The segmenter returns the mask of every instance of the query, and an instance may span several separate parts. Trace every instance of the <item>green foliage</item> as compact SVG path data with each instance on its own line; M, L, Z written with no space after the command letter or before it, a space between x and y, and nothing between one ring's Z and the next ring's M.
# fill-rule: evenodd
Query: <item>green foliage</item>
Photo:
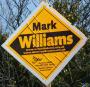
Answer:
M54 5L53 3L53 7L67 19L73 24L79 20L78 7L79 9L79 0L71 2L73 1L71 0L61 0L61 3L60 0L55 0Z
M58 76L54 81L53 86L54 87L82 87L84 83L85 87L89 87L90 85L90 58L89 60L90 56L90 38L89 31L86 30L81 27L80 26L80 30L85 34L86 34L89 39L88 39L87 43L74 57L64 69ZM78 13L78 10L80 1L78 0L74 2L71 1L73 0L61 0L61 2L58 1L60 0L55 0L54 4L54 8L70 21L73 25L74 24L78 21L80 20L80 13Z
M9 87L10 84L11 86L12 87L41 87L41 85L42 85L40 81L36 78L26 69L19 63L10 55L3 49L2 48L1 46L0 49L0 87ZM7 35L5 34L6 35L1 35L0 33L0 45L7 39Z

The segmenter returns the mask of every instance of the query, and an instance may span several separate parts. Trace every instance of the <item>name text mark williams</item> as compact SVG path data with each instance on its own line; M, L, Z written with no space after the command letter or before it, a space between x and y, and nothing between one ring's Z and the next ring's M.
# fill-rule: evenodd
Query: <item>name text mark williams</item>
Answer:
M56 35L56 31L55 33L53 32L48 31L50 32L46 33L42 33L30 34L22 36L19 36L18 38L20 45L22 49L25 48L31 48L32 45L33 49L35 47L49 47L58 46L71 45L73 42L73 35L71 34L66 35L62 35L58 33ZM51 19L51 23L45 24L41 24L40 22L36 23L33 23L33 31L48 30L52 29L56 29L56 23L52 20ZM60 33L62 33L61 31Z

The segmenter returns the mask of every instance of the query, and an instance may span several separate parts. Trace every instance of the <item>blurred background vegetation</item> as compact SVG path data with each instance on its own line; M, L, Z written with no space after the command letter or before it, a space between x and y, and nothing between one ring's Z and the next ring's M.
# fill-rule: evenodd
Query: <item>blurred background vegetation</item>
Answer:
M73 58L68 64L56 78L52 83L52 87L90 87L90 0L48 0L48 3L60 13L67 19L75 26L81 30L88 38L88 40L86 44ZM0 45L10 36L25 19L39 4L41 0L0 0ZM35 77L26 69L19 63L10 55L0 46L0 87L43 87L44 85ZM32 6L32 10L31 8Z

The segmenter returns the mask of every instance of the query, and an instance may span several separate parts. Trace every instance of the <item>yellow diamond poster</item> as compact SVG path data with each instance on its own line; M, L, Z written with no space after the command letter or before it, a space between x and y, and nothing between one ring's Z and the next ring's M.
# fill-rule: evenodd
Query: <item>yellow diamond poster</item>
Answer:
M71 59L80 49L85 43L87 39L83 33L79 31L76 27L72 26L69 21L68 21L60 14L46 3L42 2L37 8L21 25L7 40L2 46L5 49L17 60L31 72L41 81L46 85L48 85L60 72Z

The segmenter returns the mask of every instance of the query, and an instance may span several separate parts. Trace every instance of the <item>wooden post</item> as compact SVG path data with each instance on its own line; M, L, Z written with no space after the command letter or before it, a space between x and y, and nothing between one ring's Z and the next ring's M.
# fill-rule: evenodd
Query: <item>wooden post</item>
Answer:
M51 84L47 85L49 86L45 86L47 87L51 87Z
M49 86L42 86L45 87L51 87L51 84L47 85Z
M44 1L44 2L48 2L48 0L41 0L41 2ZM47 86L45 87L51 87L51 83Z

